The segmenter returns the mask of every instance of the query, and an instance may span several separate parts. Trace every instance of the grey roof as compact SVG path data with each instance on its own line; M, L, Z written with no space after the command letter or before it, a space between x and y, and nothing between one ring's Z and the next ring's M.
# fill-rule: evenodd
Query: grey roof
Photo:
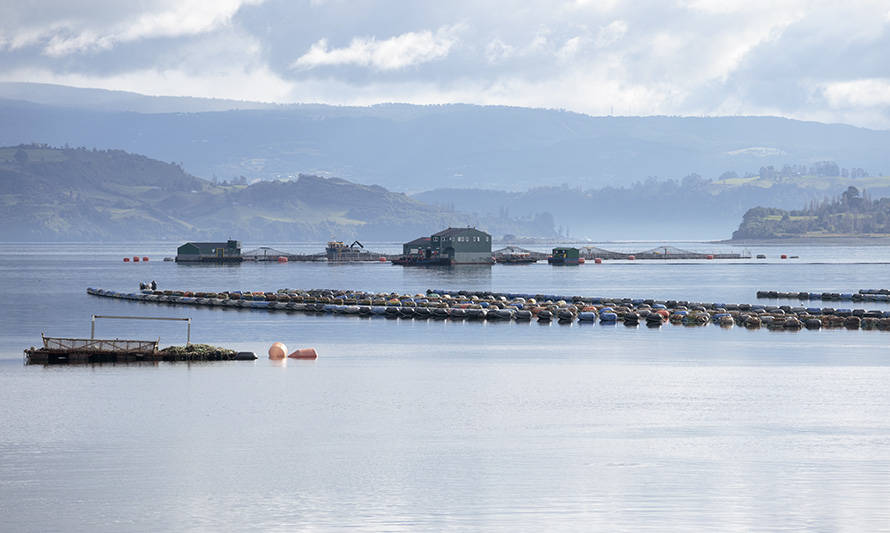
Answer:
M415 245L426 244L430 243L431 238L429 237L421 237L406 243L403 244L408 245Z
M434 234L431 236L446 237L461 235L468 233L481 233L487 235L489 234L475 228L470 227L462 228L452 228L450 227Z
M188 242L187 244L191 244L200 247L214 247L216 248L221 247L225 247L229 244L226 242Z
M199 249L203 253L212 251L212 250L221 248L225 249L229 247L231 242L235 247L240 248L240 241L228 241L226 242L189 242L185 243L178 248L188 245L192 245Z

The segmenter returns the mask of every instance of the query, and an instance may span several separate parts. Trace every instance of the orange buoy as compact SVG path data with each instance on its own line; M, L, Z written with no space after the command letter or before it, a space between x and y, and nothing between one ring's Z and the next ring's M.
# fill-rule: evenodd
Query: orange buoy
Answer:
M595 264L601 264L603 263L603 259L601 258L595 258L594 260Z
M288 258L283 256L279 256L276 260L280 263L286 263L288 262Z
M134 256L133 258L133 262L139 262L140 260L138 256Z
M706 257L707 260L712 260L714 259L714 255L708 254Z
M627 259L630 260L634 260L636 259L635 255L629 255Z
M269 359L278 360L284 359L287 354L287 348L284 344L279 342L275 342L270 348L268 352L269 356Z
M379 261L382 262L386 262L387 259L384 257L379 257Z
M318 356L316 350L313 348L305 348L303 349L299 349L288 355L288 358L297 359L301 359L312 360L317 359Z
M149 257L145 256L141 258L143 262L147 262L149 261Z
M585 258L581 257L578 258L578 263L580 264L584 264L585 262Z

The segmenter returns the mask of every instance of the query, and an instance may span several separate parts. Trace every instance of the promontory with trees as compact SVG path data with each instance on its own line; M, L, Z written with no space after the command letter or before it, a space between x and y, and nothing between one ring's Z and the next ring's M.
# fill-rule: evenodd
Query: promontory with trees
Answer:
M811 238L850 237L890 237L890 198L871 199L866 191L860 191L856 186L849 186L840 196L820 202L811 201L809 206L800 210L788 210L766 207L755 207L747 211L738 230L733 233L732 240L756 239Z

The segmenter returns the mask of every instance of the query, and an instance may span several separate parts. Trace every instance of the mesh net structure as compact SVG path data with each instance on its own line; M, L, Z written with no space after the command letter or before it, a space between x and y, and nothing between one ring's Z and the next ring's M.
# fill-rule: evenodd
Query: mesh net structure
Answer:
M261 247L256 249L244 252L241 254L243 258L252 258L256 259L263 258L268 258L287 257L291 255L290 253L278 250L268 247Z

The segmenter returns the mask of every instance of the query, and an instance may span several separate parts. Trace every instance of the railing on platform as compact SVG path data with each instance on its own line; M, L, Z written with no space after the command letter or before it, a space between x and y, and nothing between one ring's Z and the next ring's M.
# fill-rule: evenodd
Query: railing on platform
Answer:
M44 348L48 350L83 351L121 352L152 353L156 351L160 341L131 340L113 339L99 339L63 338L47 337L42 334Z

